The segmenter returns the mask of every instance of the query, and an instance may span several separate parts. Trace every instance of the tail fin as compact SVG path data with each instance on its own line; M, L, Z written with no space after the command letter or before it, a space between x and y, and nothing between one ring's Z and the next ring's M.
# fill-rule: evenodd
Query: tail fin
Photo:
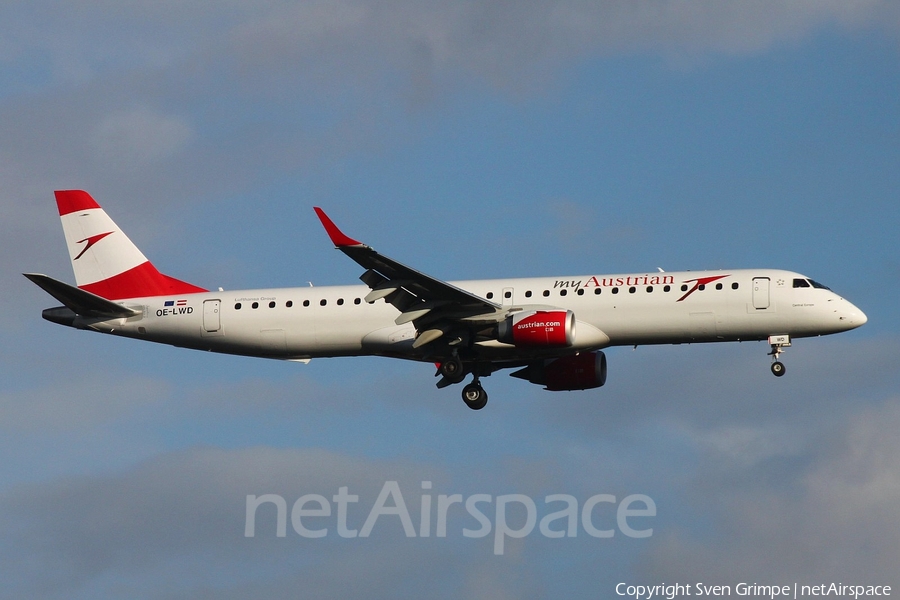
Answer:
M158 271L87 192L77 190L55 191L59 212L78 287L94 294L110 300L203 292L207 290L165 275Z

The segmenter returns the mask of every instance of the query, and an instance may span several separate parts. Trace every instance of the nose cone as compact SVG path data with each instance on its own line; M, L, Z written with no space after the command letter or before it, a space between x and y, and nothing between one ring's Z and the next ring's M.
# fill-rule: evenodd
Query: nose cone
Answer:
M840 322L848 329L854 329L863 325L868 321L867 317L864 312L848 301L843 301L844 305L845 305L840 312Z

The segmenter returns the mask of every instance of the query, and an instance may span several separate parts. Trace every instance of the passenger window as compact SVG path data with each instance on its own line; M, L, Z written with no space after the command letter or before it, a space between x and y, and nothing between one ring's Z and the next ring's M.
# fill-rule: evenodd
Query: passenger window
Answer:
M360 298L356 298L355 297L354 302L355 305L359 305L361 303L361 299Z
M505 293L504 291L504 297L508 299L512 297L512 293L510 291L506 291Z
M274 301L270 301L268 305L270 309L271 308L275 308L276 304Z
M634 294L636 290L636 288L632 286L632 287L629 288L629 293Z
M327 302L327 300L326 299L323 299L319 301L321 306L326 306Z
M723 284L721 283L717 283L716 286L716 290L722 290L723 288Z
M664 292L668 292L671 290L671 286L669 285L665 285L663 289Z
M253 302L251 306L253 309L257 309L259 307L259 303L257 302Z
M561 289L560 292L560 296L566 296L567 294L567 290L565 289Z
M647 293L652 293L653 291L653 286L648 286L646 289Z
M688 286L685 284L684 283L681 287L681 291L684 292L686 292L688 290Z
M310 305L310 301L309 300L305 300L304 299L303 304L304 307L308 307Z
M550 293L549 290L544 290L543 292L543 296L548 297L549 297Z
M532 296L532 292L529 290L525 292L525 296L526 298L530 298Z
M234 305L235 310L240 310L242 306L243 305L239 302L237 303Z
M617 287L613 287L612 289L612 293L614 294L618 294L619 288Z
M733 290L737 290L739 288L739 284L737 282L733 282L731 286Z
M286 307L291 308L293 306L293 302L290 300L289 299L286 303Z
M343 305L344 301L342 298L339 298L337 301L338 306Z
M494 292L489 292L486 294L486 298L488 299L492 299L494 294L492 293Z
M584 295L584 289L580 288L577 291L577 295L581 296Z
M596 295L600 295L602 290L600 287L596 287L594 293Z

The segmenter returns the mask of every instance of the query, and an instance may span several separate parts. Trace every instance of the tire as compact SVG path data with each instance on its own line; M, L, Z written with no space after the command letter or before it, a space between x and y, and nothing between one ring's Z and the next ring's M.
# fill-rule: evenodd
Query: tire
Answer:
M452 383L458 383L462 381L466 374L462 361L457 357L453 357L442 363L441 362L440 371L442 376Z
M487 404L488 396L480 384L474 383L470 383L464 387L462 394L462 398L465 404L472 410L481 410Z
M777 377L780 377L784 375L786 370L784 364L778 361L772 362L771 369L772 373Z

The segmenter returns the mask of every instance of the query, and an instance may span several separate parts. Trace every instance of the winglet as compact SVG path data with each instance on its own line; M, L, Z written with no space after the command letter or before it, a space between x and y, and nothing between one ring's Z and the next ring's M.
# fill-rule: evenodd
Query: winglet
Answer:
M325 213L320 207L314 207L314 209L334 245L339 248L349 246L365 246L360 242L353 239L343 233Z

